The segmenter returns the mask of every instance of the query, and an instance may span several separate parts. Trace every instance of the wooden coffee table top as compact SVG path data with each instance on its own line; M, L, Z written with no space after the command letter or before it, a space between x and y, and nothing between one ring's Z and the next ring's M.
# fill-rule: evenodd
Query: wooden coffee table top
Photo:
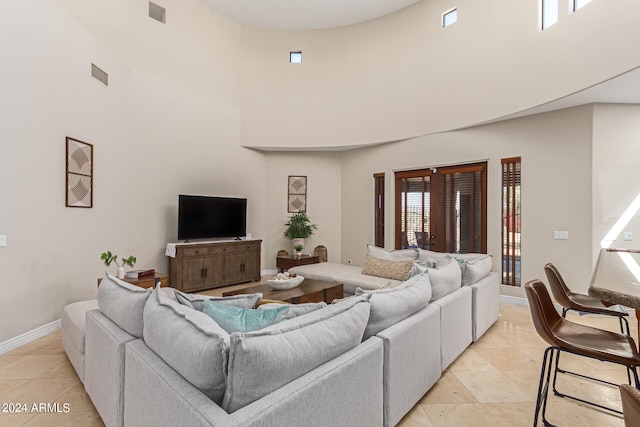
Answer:
M266 284L252 286L231 291L224 292L222 296L228 296L241 294L262 293L264 299L269 299L292 303L325 302L330 303L335 299L343 298L343 285L329 282L311 279L305 279L300 285L294 288L286 290L274 290Z

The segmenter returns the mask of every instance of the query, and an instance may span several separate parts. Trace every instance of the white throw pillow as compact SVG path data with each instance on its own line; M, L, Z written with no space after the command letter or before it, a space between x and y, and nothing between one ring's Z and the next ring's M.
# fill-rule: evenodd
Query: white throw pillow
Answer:
M488 276L492 270L493 266L493 257L490 255L483 255L485 254L474 257L464 258L464 263L462 271L462 285L467 286L471 285Z
M243 333L236 332L231 334L228 368L227 385L222 406L225 411L231 413L257 400L356 346L360 343L369 317L370 305L367 296L359 296L268 327L259 331Z
M371 294L370 302L371 306L369 320L364 334L363 341L371 337L415 313L421 309L427 306L430 301L432 293L431 284L428 274L425 273L420 275L415 276L395 287L375 290L364 290L357 287L355 295Z
M143 337L146 344L151 349L170 366L183 377L220 406L225 389L227 358L229 342L229 334L207 315L202 312L178 303L169 298L166 294L156 289L148 300L144 308L144 324Z
M436 252L420 248L416 251L418 252L418 260L425 262L428 264L438 265L448 254L444 253Z
M141 338L143 333L143 311L152 289L146 289L123 281L107 273L98 286L97 298L98 306L103 313L121 328L131 335L137 338Z
M431 282L432 292L431 302L439 299L461 287L462 281L462 276L460 267L455 259L452 258L445 261L436 268L428 268L427 273Z

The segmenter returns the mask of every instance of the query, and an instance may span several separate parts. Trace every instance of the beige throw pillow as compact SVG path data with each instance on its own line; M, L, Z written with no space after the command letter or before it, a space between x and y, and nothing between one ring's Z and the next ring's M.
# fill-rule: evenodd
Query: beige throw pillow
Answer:
M403 281L408 278L413 266L413 260L397 261L389 261L380 259L367 255L367 259L363 268L362 274L367 275L391 279Z

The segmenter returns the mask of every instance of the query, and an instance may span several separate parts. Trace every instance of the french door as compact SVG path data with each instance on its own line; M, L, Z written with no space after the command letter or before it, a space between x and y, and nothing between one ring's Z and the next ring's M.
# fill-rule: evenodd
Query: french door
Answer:
M487 253L486 233L487 202L486 191L487 183L486 174L487 162L472 164L395 172L395 201L396 211L395 248L422 248L439 252L460 253L476 252Z

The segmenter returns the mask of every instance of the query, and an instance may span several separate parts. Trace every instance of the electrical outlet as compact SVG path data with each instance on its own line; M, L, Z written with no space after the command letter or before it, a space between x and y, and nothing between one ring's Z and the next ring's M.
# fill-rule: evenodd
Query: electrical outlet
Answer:
M554 231L553 234L553 238L556 240L568 240L569 238L569 232L567 231Z
M6 247L7 245L7 236L5 235L0 235L0 247Z
M632 232L630 231L625 231L623 234L623 240L626 241L632 241L633 239Z

